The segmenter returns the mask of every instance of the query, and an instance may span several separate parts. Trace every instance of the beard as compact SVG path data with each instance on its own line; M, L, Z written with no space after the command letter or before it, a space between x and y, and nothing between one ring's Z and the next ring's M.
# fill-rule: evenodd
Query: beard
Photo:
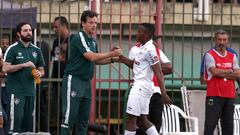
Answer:
M220 44L218 45L220 48L224 48L226 46L224 44Z
M20 35L20 39L24 42L30 42L32 40L32 36L30 35L24 36Z

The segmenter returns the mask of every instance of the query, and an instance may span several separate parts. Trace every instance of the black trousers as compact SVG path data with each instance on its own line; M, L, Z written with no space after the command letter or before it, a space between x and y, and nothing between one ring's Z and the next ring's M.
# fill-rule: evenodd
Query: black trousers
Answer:
M223 135L233 135L233 122L234 104L234 99L230 98L216 97L206 97L205 108L206 106L205 115L205 122L204 131L204 135L213 135L214 131L215 127L216 128L219 118L221 119L221 126Z
M149 121L153 123L159 133L162 123L162 113L163 109L162 96L158 93L154 93L151 98L150 100L149 107L149 115L148 117ZM145 131L141 130L142 129L137 129L136 134L137 135L145 135Z

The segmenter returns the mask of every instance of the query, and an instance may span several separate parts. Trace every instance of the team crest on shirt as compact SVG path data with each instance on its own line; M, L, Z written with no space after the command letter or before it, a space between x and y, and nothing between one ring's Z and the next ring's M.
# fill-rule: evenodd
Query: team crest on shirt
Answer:
M18 52L16 58L16 59L20 59L24 58L22 53L20 52Z
M77 94L75 91L71 91L71 97L75 97Z
M35 59L37 57L37 53L36 52L32 52L32 55Z
M17 105L20 103L20 99L19 98L15 98L14 102L16 106Z

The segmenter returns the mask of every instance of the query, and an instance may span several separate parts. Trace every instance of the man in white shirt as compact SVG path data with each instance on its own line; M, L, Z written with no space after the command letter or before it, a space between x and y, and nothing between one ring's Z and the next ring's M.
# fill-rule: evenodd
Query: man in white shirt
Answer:
M149 107L149 115L148 117L149 121L153 123L159 133L162 123L162 119L161 115L162 115L163 106L161 94L160 88L157 82L157 79L155 75L153 81L154 88L154 92L152 96L151 97ZM159 43L158 45L156 41L161 37L159 36L154 36L153 40L154 46L155 44L157 54L161 64L162 70L161 70L164 75L173 73L172 72L172 68L170 60L169 60L160 48ZM133 46L129 52L129 59L134 60L134 59L136 55L139 50L141 44L139 43L138 43L134 46ZM140 129L138 129L137 132L138 135L146 134ZM141 121L140 121L136 123L141 123Z
M159 86L160 86L163 100L163 103L167 104L171 104L171 100L166 93L165 88L163 81L163 77L160 71L159 59L158 58L155 47L152 40L151 40L154 34L155 29L153 25L148 23L143 23L139 25L138 31L136 37L137 42L141 43L139 50L135 56L134 60L131 60L123 56L124 55L119 56L119 61L127 65L128 67L133 68L134 79L134 83L132 88L129 94L128 99L126 111L127 115L126 128L124 135L136 135L137 120L142 122L137 125L142 129L149 135L157 135L159 134L154 125L148 120L146 116L148 115L150 98L153 94L153 90L152 81L153 73L156 75Z

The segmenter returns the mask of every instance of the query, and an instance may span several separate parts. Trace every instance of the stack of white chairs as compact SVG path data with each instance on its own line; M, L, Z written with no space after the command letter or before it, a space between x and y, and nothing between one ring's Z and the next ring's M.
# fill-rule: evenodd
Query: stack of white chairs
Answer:
M180 108L174 105L164 105L164 108L162 116L162 127L160 131L160 134L165 135L199 135L198 122L198 118L196 117L187 116ZM181 124L180 119L183 118L186 120L187 120L191 121L193 128L192 128L193 130L192 131L188 131L187 128L185 131L181 131Z
M234 135L240 135L240 104L236 104L238 105L235 105L234 114Z

